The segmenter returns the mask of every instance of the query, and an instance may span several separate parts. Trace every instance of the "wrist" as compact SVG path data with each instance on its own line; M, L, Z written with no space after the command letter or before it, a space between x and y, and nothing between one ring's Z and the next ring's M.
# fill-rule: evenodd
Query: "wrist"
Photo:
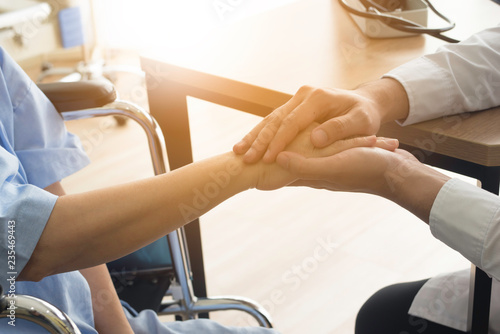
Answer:
M238 155L231 151L223 154L225 160L224 164L225 166L224 171L229 177L237 179L236 183L238 188L237 191L242 191L255 188L258 182L259 178L259 166L260 162L253 164L244 163L242 155Z
M391 78L381 78L381 79L363 84L356 89L356 92L372 101L374 103L375 109L379 116L382 123L398 120L402 120L407 118L409 111L409 101L406 91L399 81Z
M405 154L395 154L395 161L389 165L392 166L386 171L385 176L388 185L383 196L405 208L427 223L429 222L429 217L432 206L437 195L442 187L450 178L434 169L421 163L406 151L399 151Z

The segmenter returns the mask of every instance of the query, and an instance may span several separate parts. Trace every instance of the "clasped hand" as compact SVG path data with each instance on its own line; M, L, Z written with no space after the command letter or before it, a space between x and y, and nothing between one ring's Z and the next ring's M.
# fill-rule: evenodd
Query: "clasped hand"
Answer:
M317 148L311 142L310 138L312 131L320 124L312 123L306 129L302 130L292 142L285 147L285 151L279 153L276 160L277 164L259 162L262 169L256 188L263 190L269 190L278 188L284 185L304 185L312 187L333 190L368 191L369 185L380 179L377 174L383 174L391 162L391 155L387 155L398 148L398 140L373 136L363 136L337 140L324 148Z
M398 141L394 139L374 137L382 121L391 117L388 113L398 109L388 105L384 107L381 102L387 102L387 97L383 96L386 89L396 93L400 87L387 87L400 84L388 79L375 86L368 85L355 91L320 89L309 87L303 87L285 104L278 108L261 122L232 149L235 153L243 156L243 160L248 163L255 163L260 159L268 163L275 161L290 174L295 185L302 185L333 190L361 191L385 196L388 189L386 174L390 167L394 168L403 160L414 159L409 153L397 149ZM272 182L272 178L277 177L270 169L259 182L258 189L274 189L277 184ZM390 101L405 101L398 96Z

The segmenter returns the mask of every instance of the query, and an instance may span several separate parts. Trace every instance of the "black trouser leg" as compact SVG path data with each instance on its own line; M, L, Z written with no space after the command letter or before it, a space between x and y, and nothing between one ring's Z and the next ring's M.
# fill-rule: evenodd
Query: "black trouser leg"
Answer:
M427 320L409 315L408 311L415 296L427 280L417 281L418 282L403 283L389 286L382 289L369 298L361 308L357 316L355 334L463 334L464 332L449 328Z

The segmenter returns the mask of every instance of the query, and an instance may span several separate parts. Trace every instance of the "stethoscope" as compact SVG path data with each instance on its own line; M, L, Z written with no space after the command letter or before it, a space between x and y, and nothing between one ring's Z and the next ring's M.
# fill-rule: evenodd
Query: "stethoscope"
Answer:
M350 6L343 0L338 0L342 7L352 14L367 18L379 20L390 27L405 32L423 34L427 34L451 43L458 43L459 41L455 39L442 35L442 33L450 30L455 27L455 23L445 16L436 10L434 6L428 0L422 0L434 13L448 23L448 26L440 28L433 28L431 29L408 20L385 13L383 12L388 12L389 10L381 5L371 0L361 0L367 9L367 11L360 11Z

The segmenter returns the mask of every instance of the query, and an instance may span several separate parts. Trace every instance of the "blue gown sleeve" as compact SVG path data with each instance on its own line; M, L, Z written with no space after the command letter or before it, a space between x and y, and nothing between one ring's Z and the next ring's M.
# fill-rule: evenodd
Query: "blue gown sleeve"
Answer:
M0 48L0 253L0 281L4 282L13 273L20 273L28 261L53 210L57 197L43 190L47 186L58 181L82 168L88 163L88 159L82 149L77 137L67 132L61 117L50 102L16 63L9 56L4 50Z
M17 64L4 52L2 58L2 72L13 110L13 147L27 175L29 183L43 188L62 179L87 165L89 161L83 150L77 137L67 131L61 117L47 98Z

